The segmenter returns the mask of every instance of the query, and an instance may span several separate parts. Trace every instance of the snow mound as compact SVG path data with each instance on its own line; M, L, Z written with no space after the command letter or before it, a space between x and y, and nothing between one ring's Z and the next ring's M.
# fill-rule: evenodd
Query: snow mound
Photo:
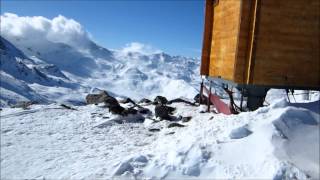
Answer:
M282 138L281 140L277 139L276 138L275 142L278 147L276 152L281 159L288 161L292 163L312 177L315 178L319 177L319 166L320 162L319 158L319 144L320 140L319 133L319 124L320 118L319 114L306 110L300 110L296 108L290 107L283 112L278 119L273 122L274 125L280 134Z
M142 172L140 171L134 171L137 169L143 167L145 167L148 162L148 158L145 156L141 155L139 156L130 158L124 162L120 163L113 174L113 176L119 176L128 175L131 173L135 174L135 176L140 175L138 174Z
M136 169L132 169L126 173L126 177L131 173L132 177L136 177L138 173L131 172L140 172L138 177L149 178L167 178L169 179L180 178L203 179L208 177L222 179L236 178L281 179L291 178L304 179L310 177L315 178L319 177L319 143L314 143L319 141L319 112L316 114L306 109L296 108L288 103L286 107L282 102L275 106L264 108L264 110L250 113L244 113L237 116L214 116L213 120L206 115L196 115L188 126L181 130L177 129L173 135L168 136L166 131L160 135L160 139L153 144L154 149L153 152L146 152L150 157L147 165ZM186 108L183 114L187 113L190 109Z
M247 125L240 127L232 130L229 136L232 139L240 139L248 136L253 133L252 132L252 131L249 130L247 126Z

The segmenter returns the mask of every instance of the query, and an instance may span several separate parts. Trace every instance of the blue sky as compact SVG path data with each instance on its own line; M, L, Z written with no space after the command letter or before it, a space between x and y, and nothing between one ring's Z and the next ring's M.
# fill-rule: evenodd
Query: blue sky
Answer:
M130 0L104 0L89 1L83 0L70 0L66 1L60 0L53 1L45 0L38 0L34 1L28 0L3 0L1 6L1 15L5 12L15 13L20 16L43 16L51 19L60 14L68 18L72 18L81 23L90 34L92 34L95 41L107 48L114 49L118 49L124 47L126 43L134 42L138 42L150 45L167 53L174 55L180 55L196 57L200 57L202 42L204 14L204 0Z

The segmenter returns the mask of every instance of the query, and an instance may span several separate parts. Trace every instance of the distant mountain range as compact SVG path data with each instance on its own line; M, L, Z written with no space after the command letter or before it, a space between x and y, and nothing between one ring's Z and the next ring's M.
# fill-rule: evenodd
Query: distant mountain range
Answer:
M28 39L10 37L10 41L1 36L0 48L1 62L1 72L0 98L1 106L11 105L21 101L36 101L45 103L56 102L60 102L78 104L83 102L86 94L99 89L103 89L120 96L127 96L138 100L144 97L151 98L157 95L163 95L169 98L180 97L192 98L196 93L199 80L199 60L194 58L190 58L179 56L171 56L164 53L148 54L148 55L137 52L130 52L112 51L102 47L91 41L83 48L76 48L66 44L43 40L37 41L28 41Z

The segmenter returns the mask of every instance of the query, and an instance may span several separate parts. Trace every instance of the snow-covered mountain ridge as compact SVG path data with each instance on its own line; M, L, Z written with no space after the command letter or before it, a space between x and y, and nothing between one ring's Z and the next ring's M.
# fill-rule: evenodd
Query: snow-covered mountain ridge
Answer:
M117 50L109 50L100 46L91 40L91 38L82 25L74 20L59 16L51 20L43 17L22 17L9 13L5 13L1 18L1 71L2 77L1 89L3 92L1 99L1 105L12 104L18 101L25 100L34 100L44 102L65 102L80 103L84 101L84 97L93 89L102 89L123 96L128 96L137 100L144 97L152 98L157 95L163 95L169 98L180 97L192 98L196 93L195 85L200 79L198 75L200 61L195 58L190 58L179 56L172 56L158 50L154 50L150 47L139 43L135 43L127 44L123 49ZM20 84L20 90L14 89L14 85L13 81L17 81L25 87L29 87L27 92L34 92L31 94L22 94ZM11 87L9 89L8 81L10 81Z
M25 44L21 39L15 38L12 43L1 37L1 89L4 93L1 97L1 105L12 104L18 101L27 100L46 102L51 101L59 101L80 102L84 100L85 94L89 93L91 89L103 89L124 96L129 96L138 99L144 97L152 97L158 95L165 95L169 97L178 96L186 96L191 97L196 92L192 85L196 82L199 64L198 60L179 56L172 56L162 53L147 55L136 52L129 52L125 53L117 51L110 51L93 43L90 47L89 51L84 52L62 43L44 42L34 45ZM21 84L28 88L24 90L13 90L13 81L17 81ZM23 95L21 91L28 92L34 92L33 94ZM191 95L183 94L188 89ZM7 85L10 81L12 88Z

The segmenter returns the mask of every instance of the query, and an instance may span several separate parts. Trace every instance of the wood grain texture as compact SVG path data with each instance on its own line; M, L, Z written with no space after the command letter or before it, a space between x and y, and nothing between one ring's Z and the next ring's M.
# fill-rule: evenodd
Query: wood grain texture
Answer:
M248 0L242 0L241 2L241 6L240 23L237 50L237 56L235 61L234 70L234 76L233 81L240 84L246 84L246 82L248 78L248 71L249 71L248 67L250 66L251 54L252 48L253 48L251 43L253 39L254 29L255 23L254 25L255 11L255 5L254 0L246 1Z
M206 42L207 54L210 50L210 59L206 55L206 73L213 77L221 77L227 80L233 81L239 84L245 84L260 85L272 87L301 87L320 88L320 48L319 43L320 35L320 0L309 0L307 1L299 0L219 0L219 4L215 6L211 4L212 10L211 18L206 16L206 22L211 21L211 38L208 46L208 38Z
M320 69L319 38L320 16L320 0L314 0L303 1L299 0L290 0L290 2L283 0L272 0L264 1L262 0L261 3L259 27L259 31L256 38L257 43L256 48L254 71L252 75L252 84L275 86L281 86L316 87L320 87Z
M202 55L201 60L200 75L204 75L208 76L209 74L210 61L211 47L212 36L213 20L213 2L212 0L208 0L206 1L205 10L205 15L204 34L203 40Z
M228 80L233 80L234 72L234 66L237 48L238 35L239 31L240 11L240 2L242 1L236 0L219 0L219 3L214 7L213 26L211 49L209 75L215 77L221 77Z

